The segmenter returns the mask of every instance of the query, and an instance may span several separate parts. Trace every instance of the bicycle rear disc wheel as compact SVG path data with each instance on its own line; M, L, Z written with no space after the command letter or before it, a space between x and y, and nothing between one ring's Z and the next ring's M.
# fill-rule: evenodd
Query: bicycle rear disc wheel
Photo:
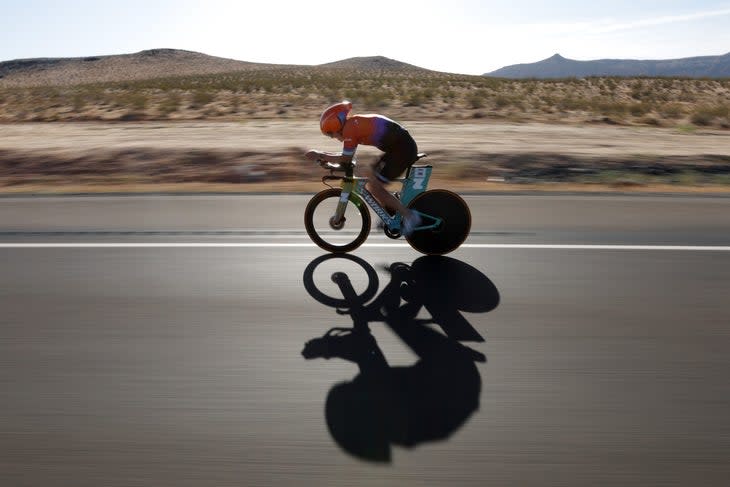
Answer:
M350 194L349 201L344 215L345 221L333 225L331 221L340 199L341 188L331 188L316 194L309 202L305 210L304 217L305 228L312 241L321 248L327 251L335 253L346 253L358 248L366 239L370 231L371 225L371 220L369 212L364 202L356 194Z
M465 240L469 233L471 225L471 215L467 203L457 194L447 190L436 189L427 191L419 195L410 202L408 208L430 216L442 219L442 223L436 228L428 230L416 230L407 239L408 243L416 250L427 255L444 255L458 248ZM430 224L430 218L423 218L422 225Z

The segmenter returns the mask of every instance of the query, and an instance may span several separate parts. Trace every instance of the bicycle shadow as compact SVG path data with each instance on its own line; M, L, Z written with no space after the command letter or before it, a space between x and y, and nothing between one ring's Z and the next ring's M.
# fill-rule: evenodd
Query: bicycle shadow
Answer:
M460 312L488 312L499 304L499 291L486 276L469 265L449 257L421 257L411 265L396 263L389 266L390 280L377 297L367 304L378 290L377 272L366 262L356 256L327 254L311 262L304 274L304 285L311 296L326 305L338 308L338 314L350 314L353 327L336 327L305 344L302 354L306 359L323 358L340 358L357 364L360 372L353 379L334 385L328 393L325 408L327 426L332 437L343 450L360 459L377 462L391 462L391 445L411 448L423 443L447 439L462 426L479 406L481 378L475 362L486 362L485 355L462 344L458 340L485 341ZM347 259L362 267L368 275L367 289L359 296L346 273L334 272L331 277L342 293L342 298L324 295L314 284L313 274L318 264L331 259ZM390 366L370 331L369 323L384 322L419 358L412 367ZM430 313L431 319L418 317L423 308ZM435 323L445 330L443 334L428 326Z

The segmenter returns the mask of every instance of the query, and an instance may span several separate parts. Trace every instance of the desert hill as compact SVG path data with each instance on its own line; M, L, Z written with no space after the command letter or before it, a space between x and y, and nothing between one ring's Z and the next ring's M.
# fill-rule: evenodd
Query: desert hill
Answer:
M425 72L430 71L423 68L406 63L381 56L373 56L371 57L355 57L339 61L318 65L324 68L336 68L360 70L378 70L401 71L416 71Z
M196 52L173 49L153 49L130 54L73 58L47 58L23 59L0 62L0 87L25 86L66 86L83 84L141 80L171 77L207 75L279 69L289 69L312 68L316 66L303 66L247 62L212 56ZM321 68L366 71L428 72L428 70L381 56L357 57L320 65Z
M730 53L720 56L708 56L663 60L604 59L589 61L579 61L565 58L559 54L535 63L519 64L503 67L484 76L520 79L529 78L542 79L599 76L624 77L678 77L701 78L725 78L730 77Z
M59 86L103 82L125 81L175 76L214 74L239 71L245 71L269 68L276 65L255 63L217 57L195 52L175 49L153 49L130 54L73 58L45 58L12 60L0 63L0 86Z

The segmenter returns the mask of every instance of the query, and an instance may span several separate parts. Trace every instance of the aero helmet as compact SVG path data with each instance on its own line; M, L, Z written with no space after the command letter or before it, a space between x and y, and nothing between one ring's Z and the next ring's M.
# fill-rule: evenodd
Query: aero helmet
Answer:
M352 108L352 103L346 100L345 100L327 108L320 117L320 126L321 130L324 135L330 136L341 131L348 114Z

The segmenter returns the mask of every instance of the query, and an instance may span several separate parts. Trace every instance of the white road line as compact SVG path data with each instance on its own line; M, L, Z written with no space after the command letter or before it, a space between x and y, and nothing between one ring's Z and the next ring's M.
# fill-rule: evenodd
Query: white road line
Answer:
M55 249L78 248L317 248L313 243L255 242L251 243L219 242L58 242L44 243L19 242L15 243L0 243L0 249ZM606 250L629 251L730 251L730 246L697 246L675 245L610 245L570 244L566 245L558 244L463 244L460 249L527 249L550 250ZM409 244L401 243L364 243L361 248L410 248Z
M544 249L567 250L599 250L660 251L665 250L674 251L730 251L730 246L696 246L674 245L619 245L597 244L493 244L463 244L461 248L496 248L519 249Z

